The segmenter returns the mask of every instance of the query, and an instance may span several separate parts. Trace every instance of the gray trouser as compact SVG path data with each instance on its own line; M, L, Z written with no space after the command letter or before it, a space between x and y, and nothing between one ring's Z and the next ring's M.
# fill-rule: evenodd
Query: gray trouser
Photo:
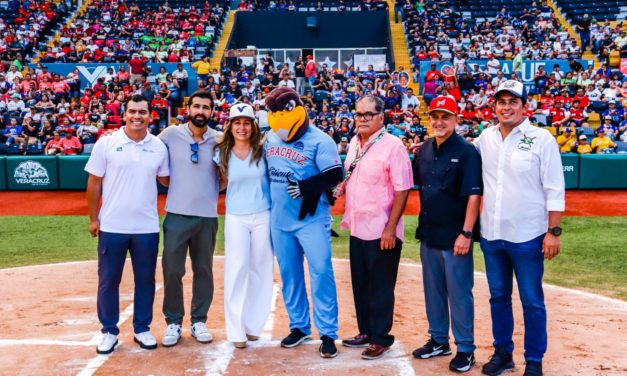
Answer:
M474 284L473 273L473 266L472 245L469 253L462 256L454 256L452 250L441 250L428 247L425 242L421 242L420 255L422 264L426 311L429 324L429 334L437 343L442 344L449 343L449 323L452 322L452 331L455 338L455 343L459 352L471 352L475 351L474 338L474 305L472 289Z
M163 223L164 237L164 246L162 263L164 278L164 292L163 313L167 323L182 324L184 313L184 307L182 279L186 272L185 267L187 251L189 249L193 273L193 289L191 307L191 323L206 322L208 311L212 302L214 289L212 268L212 264L218 224L217 218L191 216L168 213Z

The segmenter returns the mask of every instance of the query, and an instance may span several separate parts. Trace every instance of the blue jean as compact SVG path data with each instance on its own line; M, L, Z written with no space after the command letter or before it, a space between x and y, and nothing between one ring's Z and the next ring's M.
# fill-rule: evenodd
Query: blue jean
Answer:
M522 302L525 332L524 334L525 360L541 362L547 347L547 318L542 285L544 266L544 257L542 251L543 234L529 241L521 243L514 243L502 240L489 241L481 237L481 247L484 254L486 270L490 293L490 300L494 346L500 352L512 353L514 349L512 338L514 327L511 296L513 283L513 276L515 272L520 298Z
M476 347L474 343L474 300L472 291L474 282L472 244L469 253L465 255L455 256L452 249L442 250L430 247L423 241L420 246L420 255L422 267L426 311L429 324L429 334L438 344L445 344L449 342L449 325L452 329L458 351L467 353L474 352Z
M315 76L309 76L308 79L309 84L312 95L316 94L314 89L313 86L315 82Z
M101 231L98 240L98 278L99 276L97 302L98 318L102 325L102 332L118 335L120 330L117 326L119 319L119 287L126 258L127 251L130 251L135 283L133 325L135 333L141 333L149 330L149 326L153 317L153 307L155 292L155 273L158 250L159 233L139 234L130 234L110 233Z
M584 52L589 44L590 44L590 31L581 31L579 32L582 45L581 51Z

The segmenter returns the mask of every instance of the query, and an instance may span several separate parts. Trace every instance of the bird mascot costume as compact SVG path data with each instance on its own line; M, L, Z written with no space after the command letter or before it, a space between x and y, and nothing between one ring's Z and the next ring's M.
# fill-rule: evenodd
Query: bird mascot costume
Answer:
M266 98L266 106L269 111L268 122L272 131L268 133L265 149L270 185L272 203L271 210L271 237L281 274L283 299L289 316L291 336L296 329L305 334L294 346L311 338L311 326L303 263L305 256L309 267L314 323L321 337L327 336L337 340L338 319L337 296L331 257L331 220L330 207L333 203L332 188L342 180L342 168L336 145L333 139L314 126L310 126L307 113L296 91L284 87L273 90ZM294 347L286 343L281 342L284 347Z

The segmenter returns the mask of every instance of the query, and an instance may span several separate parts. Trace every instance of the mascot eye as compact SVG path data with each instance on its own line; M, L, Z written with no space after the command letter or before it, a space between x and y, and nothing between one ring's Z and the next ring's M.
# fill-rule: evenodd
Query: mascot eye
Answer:
M287 111L291 111L296 107L296 103L295 100L291 100L286 104L285 109Z

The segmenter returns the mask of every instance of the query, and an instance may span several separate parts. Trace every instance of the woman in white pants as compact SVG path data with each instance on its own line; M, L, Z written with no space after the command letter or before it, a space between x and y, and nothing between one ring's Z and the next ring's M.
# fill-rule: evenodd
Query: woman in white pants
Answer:
M245 348L248 340L253 341L258 339L268 316L272 301L274 257L270 238L269 216L270 202L267 168L263 155L262 136L256 123L253 109L249 104L237 103L231 107L223 138L216 146L215 160L219 167L221 179L227 182L225 228L225 264L224 268L225 282L224 292L227 339L238 348Z

